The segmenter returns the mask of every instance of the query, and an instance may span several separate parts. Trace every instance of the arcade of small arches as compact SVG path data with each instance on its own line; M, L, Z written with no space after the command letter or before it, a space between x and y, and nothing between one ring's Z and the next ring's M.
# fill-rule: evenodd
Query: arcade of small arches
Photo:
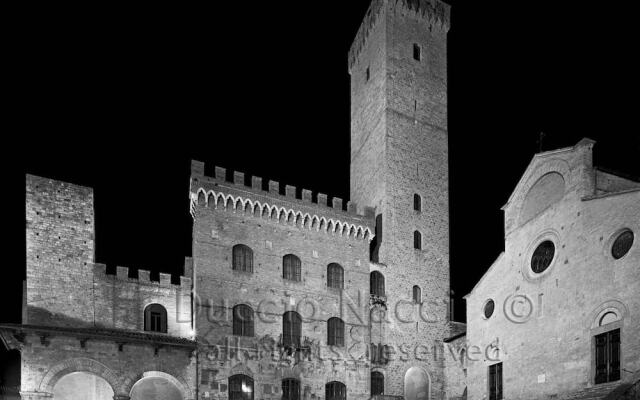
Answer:
M191 400L195 398L192 390L184 379L163 371L147 371L134 375L122 377L105 365L95 360L88 358L76 358L64 361L54 366L48 371L34 390L21 392L29 399L66 400L140 400L153 398L159 400Z
M370 228L350 223L309 214L269 204L233 196L210 191L206 194L204 190L200 189L197 194L192 195L192 207L196 204L211 207L243 212L259 217L272 219L280 223L286 223L304 228L336 234L356 239L371 240L374 236Z

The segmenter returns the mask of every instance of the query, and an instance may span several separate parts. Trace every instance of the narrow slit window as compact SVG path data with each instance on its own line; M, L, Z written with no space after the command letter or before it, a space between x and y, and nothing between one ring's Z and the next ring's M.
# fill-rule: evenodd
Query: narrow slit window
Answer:
M414 249L422 250L422 237L420 232L418 231L414 231Z
M413 56L414 60L419 61L421 61L422 55L421 48L419 44L415 43L413 45Z
M370 67L367 67L366 70L366 81L368 82L370 79Z

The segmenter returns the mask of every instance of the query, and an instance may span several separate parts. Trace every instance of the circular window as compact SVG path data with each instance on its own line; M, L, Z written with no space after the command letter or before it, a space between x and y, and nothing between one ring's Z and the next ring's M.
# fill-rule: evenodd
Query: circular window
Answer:
M614 259L620 259L628 253L632 246L634 239L634 235L632 231L626 230L618 235L613 243L611 252Z
M495 305L494 301L491 299L489 299L485 304L483 310L485 319L486 318L487 319L491 317L494 311Z
M552 241L546 240L538 245L533 254L531 260L531 268L533 272L538 274L544 272L548 268L552 261L554 257L555 251L555 247Z

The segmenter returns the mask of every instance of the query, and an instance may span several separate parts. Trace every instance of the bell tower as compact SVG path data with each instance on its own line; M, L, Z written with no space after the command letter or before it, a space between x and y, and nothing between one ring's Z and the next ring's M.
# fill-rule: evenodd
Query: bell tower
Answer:
M376 208L376 236L371 247L371 269L383 273L385 283L386 319L380 329L382 344L393 347L396 355L372 367L384 373L384 394L401 396L405 391L405 378L410 368L417 367L426 372L431 400L444 397L444 380L442 358L438 352L443 338L448 335L448 309L450 285L449 262L448 134L447 129L447 37L450 20L450 6L438 0L373 0L351 48L349 56L349 70L351 77L351 142L350 193L352 202Z

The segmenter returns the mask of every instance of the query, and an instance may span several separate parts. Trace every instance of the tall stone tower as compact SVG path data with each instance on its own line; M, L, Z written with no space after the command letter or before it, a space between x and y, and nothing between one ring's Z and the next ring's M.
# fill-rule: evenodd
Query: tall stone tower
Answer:
M94 262L94 205L93 190L90 188L31 175L26 175L26 293L23 312L23 324L79 327L92 325L95 317L92 300L94 291L92 266Z
M450 18L449 6L438 0L373 0L348 55L351 79L351 199L359 204L376 207L376 237L371 246L371 269L383 273L385 285L386 320L378 323L372 316L372 343L377 341L394 349L393 353L373 362L373 371L384 374L384 394L412 397L412 385L405 386L405 381L421 380L426 382L416 392L433 399L443 398L445 389L441 348L441 340L448 335L449 260L448 155L447 108L447 72L446 41Z

